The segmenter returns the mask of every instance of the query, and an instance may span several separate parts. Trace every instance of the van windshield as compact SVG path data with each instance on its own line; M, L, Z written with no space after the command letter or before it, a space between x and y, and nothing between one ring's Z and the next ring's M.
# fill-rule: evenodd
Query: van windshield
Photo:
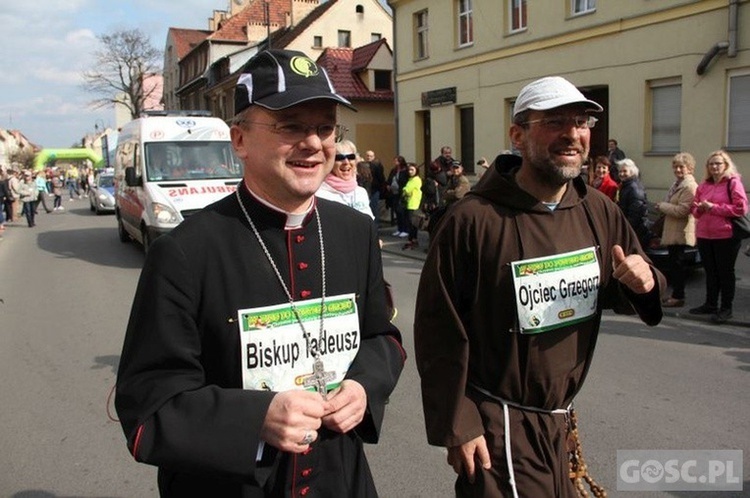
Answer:
M145 144L146 170L146 175L149 181L182 181L196 179L233 179L242 177L242 165L234 153L230 142L206 141L177 141L173 142L154 142Z

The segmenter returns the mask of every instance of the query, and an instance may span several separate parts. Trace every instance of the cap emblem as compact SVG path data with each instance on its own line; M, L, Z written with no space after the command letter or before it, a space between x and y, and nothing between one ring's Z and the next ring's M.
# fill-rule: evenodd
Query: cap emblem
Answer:
M290 61L290 66L292 70L297 74L301 76L306 78L315 76L319 73L318 66L310 58L301 56L294 56Z

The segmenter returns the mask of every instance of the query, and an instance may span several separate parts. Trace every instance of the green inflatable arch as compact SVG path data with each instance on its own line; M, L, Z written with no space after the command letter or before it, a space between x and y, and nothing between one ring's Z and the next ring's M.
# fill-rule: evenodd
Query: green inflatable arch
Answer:
M103 164L103 158L93 150L86 148L72 148L68 149L44 149L35 156L33 169L36 171L43 169L46 164L51 161L64 160L91 160L95 168L100 168Z

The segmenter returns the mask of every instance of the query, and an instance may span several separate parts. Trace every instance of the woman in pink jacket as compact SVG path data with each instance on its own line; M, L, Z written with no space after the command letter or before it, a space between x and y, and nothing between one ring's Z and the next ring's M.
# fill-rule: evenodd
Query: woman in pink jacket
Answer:
M735 293L735 263L741 244L741 240L733 238L731 218L742 216L746 213L748 206L746 193L736 167L728 153L720 150L710 154L706 163L706 175L704 181L697 188L691 210L696 220L696 231L697 243L706 275L706 298L703 305L690 309L691 314L709 314L714 323L723 323L732 318L732 304ZM719 296L722 302L719 307Z

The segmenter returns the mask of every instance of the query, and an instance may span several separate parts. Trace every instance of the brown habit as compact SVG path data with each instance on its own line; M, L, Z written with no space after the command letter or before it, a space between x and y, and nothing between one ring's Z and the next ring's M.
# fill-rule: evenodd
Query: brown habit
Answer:
M459 496L512 496L505 453L503 408L501 403L476 388L516 404L547 410L567 408L582 386L595 349L602 309L613 309L619 313L637 313L646 324L655 325L661 320L660 293L665 287L664 277L654 269L658 285L647 295L635 295L612 278L611 247L619 243L627 254L644 254L635 235L615 203L579 179L571 181L558 207L552 211L515 185L513 170L521 164L516 156L501 156L475 189L446 213L436 232L422 273L418 294L415 321L415 354L421 382L428 443L439 446L456 446L484 434L492 456L492 470L479 472L476 484L471 487L461 475L456 488ZM518 319L510 262L574 251L595 246L598 255L600 279L595 313L588 320L535 335L518 334ZM553 415L509 408L509 418L513 469L520 497L576 496L569 479L565 414Z

